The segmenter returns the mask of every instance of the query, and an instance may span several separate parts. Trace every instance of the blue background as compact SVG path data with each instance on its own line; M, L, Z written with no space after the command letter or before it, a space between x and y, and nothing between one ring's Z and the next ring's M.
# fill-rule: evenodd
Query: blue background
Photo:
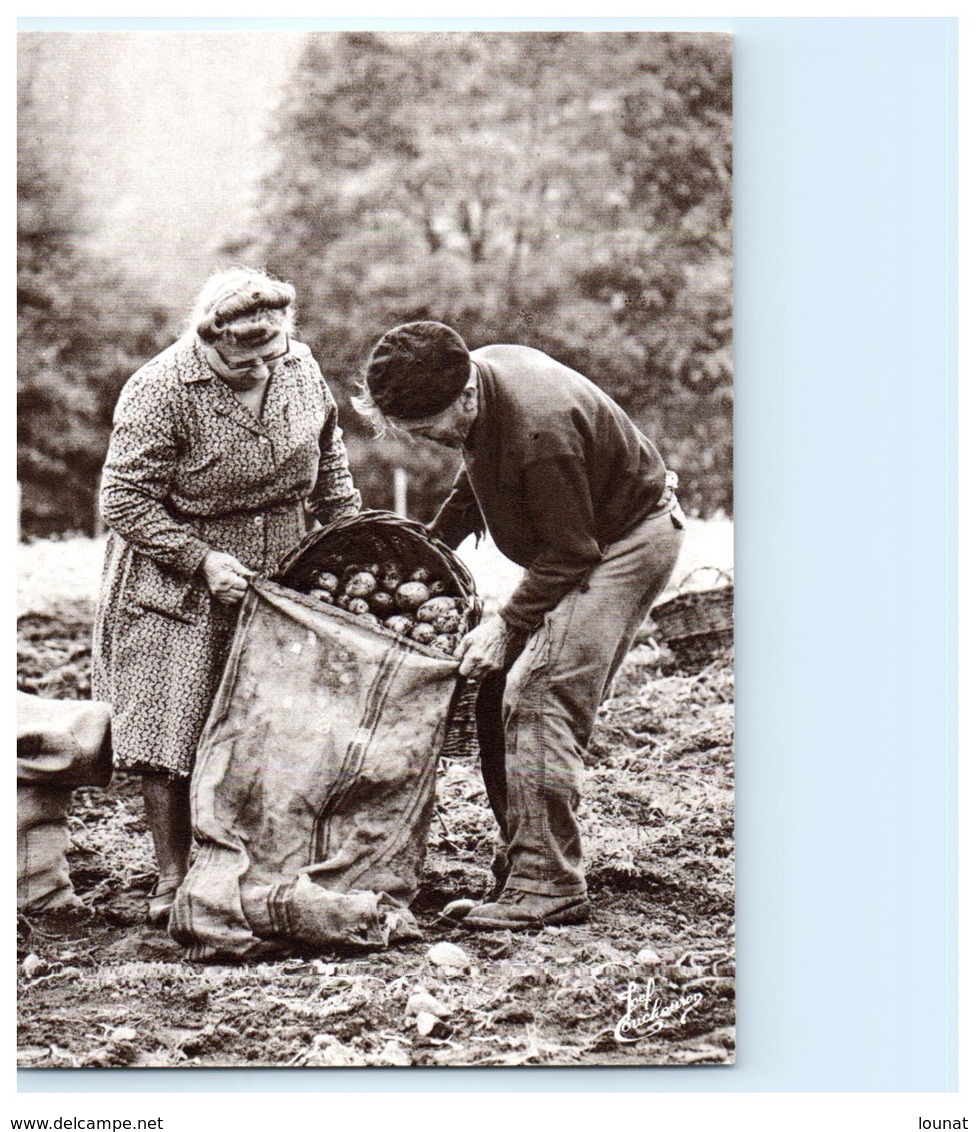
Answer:
M140 29L541 28L733 31L735 36L736 304L738 1034L736 1066L673 1069L40 1071L18 1073L20 1091L508 1090L685 1091L941 1091L957 1086L956 1053L956 340L956 21L952 19L468 19L458 20L166 20L22 19L20 29Z

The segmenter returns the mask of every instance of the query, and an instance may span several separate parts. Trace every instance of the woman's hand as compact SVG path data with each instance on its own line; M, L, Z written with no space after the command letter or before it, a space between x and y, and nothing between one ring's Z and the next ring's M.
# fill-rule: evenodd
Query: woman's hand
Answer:
M201 565L201 571L211 594L217 601L231 605L239 603L245 595L248 579L254 577L256 572L248 568L232 555L216 551L210 551L205 557Z
M479 678L490 672L498 670L503 666L509 628L503 618L496 614L487 619L463 637L454 655L461 659L459 670L461 676Z

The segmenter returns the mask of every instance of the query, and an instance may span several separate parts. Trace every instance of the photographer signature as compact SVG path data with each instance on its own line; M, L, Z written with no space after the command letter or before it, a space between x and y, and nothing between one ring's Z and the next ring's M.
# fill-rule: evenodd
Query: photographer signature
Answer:
M684 994L671 1001L665 1001L655 993L655 981L648 978L644 984L630 981L626 991L615 996L625 1003L625 1010L614 1030L616 1040L623 1043L632 1042L684 1023L689 1015L703 999L703 995L699 993Z

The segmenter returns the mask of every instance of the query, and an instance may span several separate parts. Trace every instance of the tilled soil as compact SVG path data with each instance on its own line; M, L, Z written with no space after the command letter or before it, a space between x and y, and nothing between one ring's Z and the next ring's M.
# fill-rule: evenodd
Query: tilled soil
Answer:
M119 774L107 789L77 789L71 819L73 883L87 906L81 916L19 918L19 1066L24 1067L140 1066L301 1066L729 1064L734 1058L733 678L730 657L715 661L698 675L670 674L655 649L643 644L632 651L611 699L603 706L589 753L582 819L593 913L589 923L529 933L471 933L439 916L446 901L483 892L493 848L493 828L476 766L449 761L442 770L423 887L413 907L426 938L380 953L300 955L278 962L229 966L190 964L165 932L144 926L145 899L153 880L152 853L135 779ZM87 696L91 607L76 603L20 620L18 680L24 690L65 698ZM433 946L442 941L457 945L450 966Z

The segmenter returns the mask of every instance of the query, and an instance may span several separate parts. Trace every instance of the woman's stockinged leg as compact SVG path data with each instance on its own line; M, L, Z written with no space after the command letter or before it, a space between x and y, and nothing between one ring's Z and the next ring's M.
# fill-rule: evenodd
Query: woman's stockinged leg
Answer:
M192 837L189 794L189 779L170 779L165 774L143 773L142 784L147 823L152 836L157 861L159 878L156 892L161 893L179 886L187 871Z

